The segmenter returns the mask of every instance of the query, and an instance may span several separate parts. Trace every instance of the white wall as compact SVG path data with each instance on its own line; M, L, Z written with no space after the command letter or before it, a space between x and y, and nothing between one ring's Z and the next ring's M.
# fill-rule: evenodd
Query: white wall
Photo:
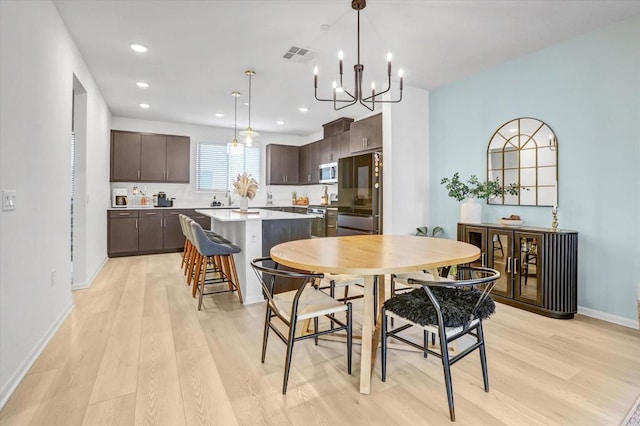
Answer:
M195 188L196 160L196 148L198 143L225 143L233 140L233 129L143 120L119 117L112 117L112 129L117 130L134 131L189 136L191 140L190 184L148 183L112 183L111 187L124 187L131 190L134 185L148 188L147 192L152 194L162 190L170 197L175 197L174 206L179 207L205 207L209 205L215 194L218 200L223 201L224 192L215 193L207 192L196 192ZM260 177L256 177L260 185L260 189L255 199L250 201L250 206L264 206L267 192L272 192L274 199L274 203L281 205L291 204L291 192L296 191L299 196L308 196L311 204L319 204L322 191L322 185L302 185L298 186L264 185L265 179L265 169L263 160ZM322 138L322 132L305 137L261 132L256 141L261 148L262 159L266 159L265 148L266 144L302 145ZM330 185L328 191L332 192L334 185Z
M415 234L417 226L432 226L429 222L429 134L428 113L429 93L424 90L405 86L402 103L396 104L387 104L383 110L383 132L384 136L383 159L384 198L383 202L384 222L383 226L385 234Z
M89 278L99 269L106 257L106 209L108 196L108 130L110 126L110 112L67 31L53 3L49 1L36 2L4 0L0 2L0 177L0 188L17 190L17 210L0 214L0 378L0 407L4 404L39 353L72 308L70 257L70 150L72 90L74 73L87 91L86 172L84 176L86 220L86 252L84 269ZM55 271L55 281L51 279L51 271Z

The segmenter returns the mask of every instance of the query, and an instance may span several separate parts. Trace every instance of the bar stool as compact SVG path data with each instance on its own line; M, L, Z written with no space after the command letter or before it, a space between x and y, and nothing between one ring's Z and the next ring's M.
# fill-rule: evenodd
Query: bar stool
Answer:
M213 294L237 291L240 303L243 303L242 293L240 288L233 254L241 252L240 248L230 243L216 241L212 240L198 223L192 220L190 224L192 240L197 252L195 262L195 280L191 296L195 297L196 291L200 291L198 306L199 311L201 308L205 284L213 284L228 283L228 290L218 290L206 294ZM212 275L218 275L218 277L213 277L206 283L207 266L210 262Z

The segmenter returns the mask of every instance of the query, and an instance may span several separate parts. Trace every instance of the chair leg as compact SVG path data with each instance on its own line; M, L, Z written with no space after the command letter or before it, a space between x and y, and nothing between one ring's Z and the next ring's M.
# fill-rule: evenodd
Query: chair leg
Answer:
M477 330L477 339L480 344L479 349L481 365L483 375L484 385L485 392L489 392L489 384L487 363L486 358L486 354L484 342L484 338L482 324L480 320Z
M427 352L428 344L428 337L429 333L427 330L423 330L423 336L424 352L424 358L427 358L428 356L428 350Z
M386 383L386 372L387 350L387 325L388 321L386 311L383 306L382 313L381 338L381 380Z
M314 327L314 333L317 333L319 329L319 321L318 317L314 317L313 319ZM317 334L314 339L314 340L316 347L319 343L319 337ZM331 322L332 324L332 321Z
M353 340L352 335L352 305L349 301L347 304L348 307L347 312L347 345L348 355L347 353L348 361L348 374L351 374L352 370L352 344Z
M292 317L289 333L287 345L283 383L283 387L282 391L283 395L286 394L290 370L290 366L291 362L294 343L294 339L296 327L296 319Z
M440 343L441 357L445 379L446 389L451 421L455 421L455 417L454 404L450 365L448 347L448 343L446 337L444 327L439 327L440 331Z
M264 363L266 355L266 351L269 332L269 328L271 312L271 309L268 303L267 304L265 318L264 329L263 334L262 353L261 362Z

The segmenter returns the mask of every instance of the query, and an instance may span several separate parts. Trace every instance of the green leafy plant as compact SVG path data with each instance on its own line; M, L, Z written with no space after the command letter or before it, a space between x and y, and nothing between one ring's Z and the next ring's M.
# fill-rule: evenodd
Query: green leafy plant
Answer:
M457 172L450 178L444 178L440 181L448 191L448 195L458 201L462 201L467 198L488 199L504 195L502 194L518 195L521 188L519 185L514 184L504 187L501 185L498 178L493 181L487 181L481 182L475 175L471 175L469 179L465 182L461 181Z
M438 233L442 232L443 228L439 226L434 227L432 230L431 235L429 235L428 228L429 227L424 226L422 227L416 228L416 236L427 236L436 237Z

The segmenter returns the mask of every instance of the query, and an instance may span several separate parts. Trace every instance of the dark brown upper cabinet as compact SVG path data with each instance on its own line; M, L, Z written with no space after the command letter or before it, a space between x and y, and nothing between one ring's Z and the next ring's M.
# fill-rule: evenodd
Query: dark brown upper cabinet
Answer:
M356 121L351 124L350 131L350 153L356 153L382 149L382 114L380 113L361 120Z
M190 138L185 136L162 135L120 131L111 131L111 181L138 182L158 182L189 183L190 169Z
M299 153L300 147L295 146L270 144L266 146L266 185L295 185L299 183Z

